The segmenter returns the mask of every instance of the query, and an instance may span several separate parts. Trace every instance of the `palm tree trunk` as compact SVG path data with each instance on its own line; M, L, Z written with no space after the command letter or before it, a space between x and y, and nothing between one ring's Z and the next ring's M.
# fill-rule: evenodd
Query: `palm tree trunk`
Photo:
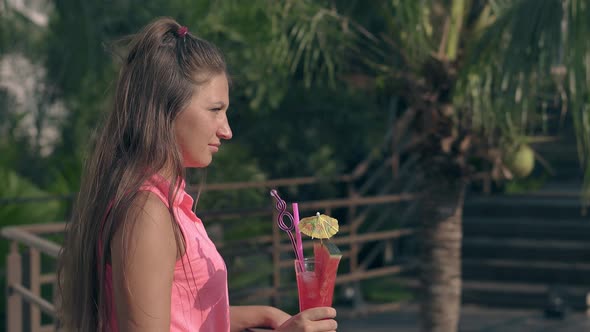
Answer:
M420 268L421 294L421 331L452 332L457 331L460 313L461 295L461 251L462 229L462 215L464 200L465 184L463 180L457 179L455 183L449 183L447 179L440 178L436 183L430 183L430 190L423 203L423 217L421 218L419 234L421 243Z

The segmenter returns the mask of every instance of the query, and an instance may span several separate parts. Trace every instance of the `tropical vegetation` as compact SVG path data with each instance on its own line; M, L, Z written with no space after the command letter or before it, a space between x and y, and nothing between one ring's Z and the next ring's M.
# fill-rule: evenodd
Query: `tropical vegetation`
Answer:
M191 32L212 40L225 51L234 81L230 120L236 134L230 148L225 150L207 174L210 182L312 175L329 176L349 172L380 141L391 126L396 128L392 143L399 147L403 158L417 157L415 177L425 195L418 224L421 239L422 325L424 331L456 331L460 312L462 209L469 182L485 173L500 181L530 174L535 159L541 158L530 149L535 137L548 135L547 121L571 120L575 129L580 164L586 176L586 193L590 177L590 96L588 88L590 68L590 11L587 0L482 0L276 1L203 1L171 0L100 2L96 1L54 0L45 8L49 24L42 26L6 1L1 10L0 56L5 59L24 58L34 78L29 88L34 98L24 105L0 79L0 169L7 179L21 183L19 191L0 191L0 197L35 196L43 194L61 195L75 192L94 129L106 112L117 67L118 38L131 33L156 16L171 16L191 28ZM266 193L252 191L247 197L202 200L203 206L219 208L229 200L241 200L242 204L266 204ZM68 201L60 207L47 203L45 218L65 218ZM2 223L34 220L21 217L22 211L1 219ZM394 123L388 123L392 103L398 110ZM301 200L323 194L299 191ZM52 141L43 135L48 129L56 132ZM339 188L327 188L325 193L332 193Z

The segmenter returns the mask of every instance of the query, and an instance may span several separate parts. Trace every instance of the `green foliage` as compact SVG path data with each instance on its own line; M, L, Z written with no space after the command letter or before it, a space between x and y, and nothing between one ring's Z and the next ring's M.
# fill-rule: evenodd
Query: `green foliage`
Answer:
M26 53L39 55L42 51L43 41L46 32L44 28L32 22L30 18L15 10L6 4L1 5L7 8L0 10L0 56L9 53Z
M18 134L16 130L25 114L24 113L18 114L8 111L15 107L16 101L14 97L5 90L0 90L0 107L2 107L2 111L0 111L0 153L2 156L2 160L0 166L8 167L8 165L14 165L22 152L22 148L18 148L23 144L14 144L17 143L23 143L23 139Z
M312 79L303 73L310 70L316 47L323 47L323 55L341 46L337 40L324 41L323 29L330 29L331 23L322 19L332 17L333 12L323 10L323 16L310 16L318 6L311 8L291 1L289 12L276 2L262 0L249 2L229 1L212 3L208 1L126 1L106 4L99 1L83 1L62 0L55 2L49 26L40 40L40 53L31 54L40 62L44 62L48 70L48 82L54 88L50 100L59 98L65 103L68 113L61 125L60 139L53 153L45 159L31 153L28 164L38 166L33 170L20 172L46 188L76 189L83 161L89 150L89 142L110 104L118 63L110 45L119 38L132 33L157 16L171 16L189 27L191 32L213 41L225 51L234 79L232 107L238 110L233 122L237 135L236 144L249 150L252 154L241 159L242 164L260 164L266 176L287 176L295 171L299 173L328 175L349 170L352 161L358 158L359 150L370 144L370 140L380 135L370 123L377 123L378 119L367 121L375 112L377 105L355 96L342 98L348 91L332 86L331 90L323 86L322 74ZM316 21L316 35L301 51L300 55L292 57L289 51L294 45L282 36L285 30L294 33L305 25ZM271 123L278 135L269 139L280 143L282 147L256 161L260 147L267 144L262 135L250 135ZM339 94L331 100L352 100L368 111L348 111L351 107L340 101L337 109L331 109L329 94ZM276 166L286 164L274 156L294 153L297 166ZM336 72L327 58L322 65L333 83ZM349 125L367 123L354 135L346 135ZM306 91L313 84L321 93L317 99ZM285 20L293 13L299 14L302 22ZM299 111L314 108L321 110L316 114L308 111L304 119ZM7 167L18 168L22 161L10 161ZM284 126L284 117L294 118L288 126ZM305 59L307 65L299 66L297 59ZM338 121L336 129L326 130ZM351 143L342 142L342 137L350 139ZM333 142L344 143L335 148ZM305 102L297 100L304 94ZM274 44L278 37L282 41Z
M256 161L246 147L235 144L224 144L212 163L206 171L200 170L195 171L202 176L195 181L201 182L201 188L207 189L207 183L217 183L266 180L266 176L259 167ZM201 211L222 211L232 210L234 211L268 207L269 200L268 192L264 189L240 189L242 190L206 191L199 196L195 213L199 216ZM223 221L223 240L228 241L247 238L257 235L271 233L271 225L266 218L239 216L241 217ZM209 218L205 215L206 222L210 224L215 222L214 218Z
M285 174L332 176L350 171L360 159L364 158L370 147L381 139L387 124L385 120L387 116L375 101L368 101L365 95L348 90L344 87L337 89L319 86L309 90L302 85L293 83L289 94L285 96L278 110L270 114L261 114L253 113L236 115L239 119L234 132L239 133L239 140L250 145L260 164L271 177L279 177Z
M415 295L413 292L405 287L399 282L389 277L382 277L363 281L361 284L362 293L366 300L375 303L391 303L403 301L409 301L414 299Z
M227 1L229 2L218 3L204 22L203 30L211 32L211 37L224 51L227 57L231 73L235 79L237 93L246 97L250 109L261 112L268 112L269 108L275 108L282 97L286 93L288 76L281 70L273 71L273 58L270 53L270 43L274 30L272 21L268 12L273 10L273 5L267 6L270 2L262 1L252 1L247 4L239 1ZM263 58L267 61L259 61Z
M19 176L13 171L4 168L0 168L0 197L3 201L0 211L0 222L3 226L44 222L55 222L59 216L60 208L60 203L56 200L41 202L33 200L35 198L43 197L48 194L36 186L28 180ZM10 202L4 201L7 199L13 200Z
M521 1L492 3L489 17L485 29L475 30L466 49L466 58L457 87L455 102L464 106L463 113L469 113L473 129L487 139L501 145L503 149L520 140L523 136L538 134L544 120L547 104L556 97L558 87L554 84L550 75L551 67L555 65L560 41L561 6L558 1Z
M208 169L206 182L211 183L217 183L247 181L261 181L266 179L266 175L262 171L254 160L246 147L230 144L224 144L212 164ZM238 190L218 192L213 191L207 192L201 197L198 203L198 210L220 210L226 208L248 207L253 208L264 206L268 201L268 194L265 190L257 189L245 189L243 190Z
M514 179L506 182L504 191L509 194L524 194L532 192L541 189L548 179L548 175L544 172L542 175L523 178Z
M272 273L273 269L272 260L270 255L257 255L259 256L239 257L239 256L235 258L229 270L230 274L228 275L229 279L228 282L230 286L230 294L232 289L242 289L263 287L270 287L270 281L268 277Z
M335 57L342 49L336 48L321 57L340 60L334 67L343 69L337 73L342 77L360 72L373 79L383 94L403 94L409 107L419 106L418 100L423 98L417 88L432 89L435 97L444 99L448 88L455 111L453 123L478 137L477 142L485 147L503 150L527 136L546 134L549 109L562 106L562 112L570 110L574 120L581 164L590 175L590 127L588 81L588 54L590 43L586 37L590 30L589 9L585 1L531 0L505 1L429 1L374 1L358 15L353 9L363 7L366 3L353 2L347 5L336 1L329 5L302 1L297 3L309 11L307 18L331 9L335 13L318 25L322 30L315 30L313 21L300 20L308 23L301 29L307 36L292 40L291 52L306 46L306 41L320 34L328 42L334 39L351 50L351 57ZM309 65L306 59L300 61L299 66L313 69L302 73L312 78L322 74L323 59L311 59L316 65ZM450 82L439 81L436 72L428 65L433 62L442 63L450 77ZM456 59L447 57L458 44L459 48ZM292 12L291 21L300 19L297 12ZM590 188L590 178L586 177L586 188ZM374 16L367 16L365 11L374 11ZM288 1L283 8L291 6Z
M4 167L14 169L46 190L55 193L76 191L83 163L93 132L109 108L118 62L110 44L119 38L132 33L157 16L172 16L196 34L213 41L225 51L234 79L230 120L236 134L234 140L226 145L209 171L208 182L309 175L317 175L325 178L350 171L383 134L388 125L379 97L403 92L404 86L386 83L406 75L423 75L422 65L442 47L444 21L457 1L374 1L369 3L354 1L227 1L219 2L182 0L126 1L116 2L60 0L54 2L49 27L45 29L35 26L25 17L14 12L2 12L1 50L20 50L37 63L45 63L51 88L46 102L62 99L69 113L60 125L60 140L52 154L44 158L12 130L21 118L0 111L2 123L0 145ZM585 60L589 43L584 32L589 30L588 9L581 1L569 1L569 8L554 0L521 0L514 1L470 2L460 40L459 79L453 93L457 109L475 132L484 135L491 144L508 146L520 137L537 133L545 114L538 101L554 97L555 91L561 89L571 95L570 106L579 140L580 159L586 166L589 147L588 95ZM217 197L213 192L203 196L202 208L221 208L233 201L248 206L267 203L266 192L240 192L231 197ZM550 69L561 63L568 67L567 78L561 81L550 75ZM3 92L0 102L10 108L10 97ZM358 75L367 81L361 88L352 75ZM565 18L566 32L560 30Z

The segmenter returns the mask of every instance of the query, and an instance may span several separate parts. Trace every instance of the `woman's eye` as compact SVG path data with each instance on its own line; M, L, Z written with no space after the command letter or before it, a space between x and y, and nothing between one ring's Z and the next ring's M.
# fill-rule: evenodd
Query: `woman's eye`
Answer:
M221 108L217 107L219 108L214 108L210 109L211 111L218 112L222 110L222 108Z

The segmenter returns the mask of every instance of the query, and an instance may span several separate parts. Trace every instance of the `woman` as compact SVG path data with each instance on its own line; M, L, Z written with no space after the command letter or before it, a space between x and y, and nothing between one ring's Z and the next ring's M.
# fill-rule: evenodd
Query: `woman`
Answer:
M334 308L314 308L292 316L278 309L266 306L229 306L226 268L223 260L208 237L202 222L192 211L193 199L184 191L185 168L207 168L224 140L231 140L232 134L226 115L229 104L227 70L222 54L214 45L193 35L170 18L161 18L149 24L132 39L129 53L119 74L113 110L98 137L94 152L88 161L72 219L67 228L64 246L60 259L59 278L62 299L60 307L64 328L79 331L239 331L252 327L267 327L282 331L332 331L336 329Z

